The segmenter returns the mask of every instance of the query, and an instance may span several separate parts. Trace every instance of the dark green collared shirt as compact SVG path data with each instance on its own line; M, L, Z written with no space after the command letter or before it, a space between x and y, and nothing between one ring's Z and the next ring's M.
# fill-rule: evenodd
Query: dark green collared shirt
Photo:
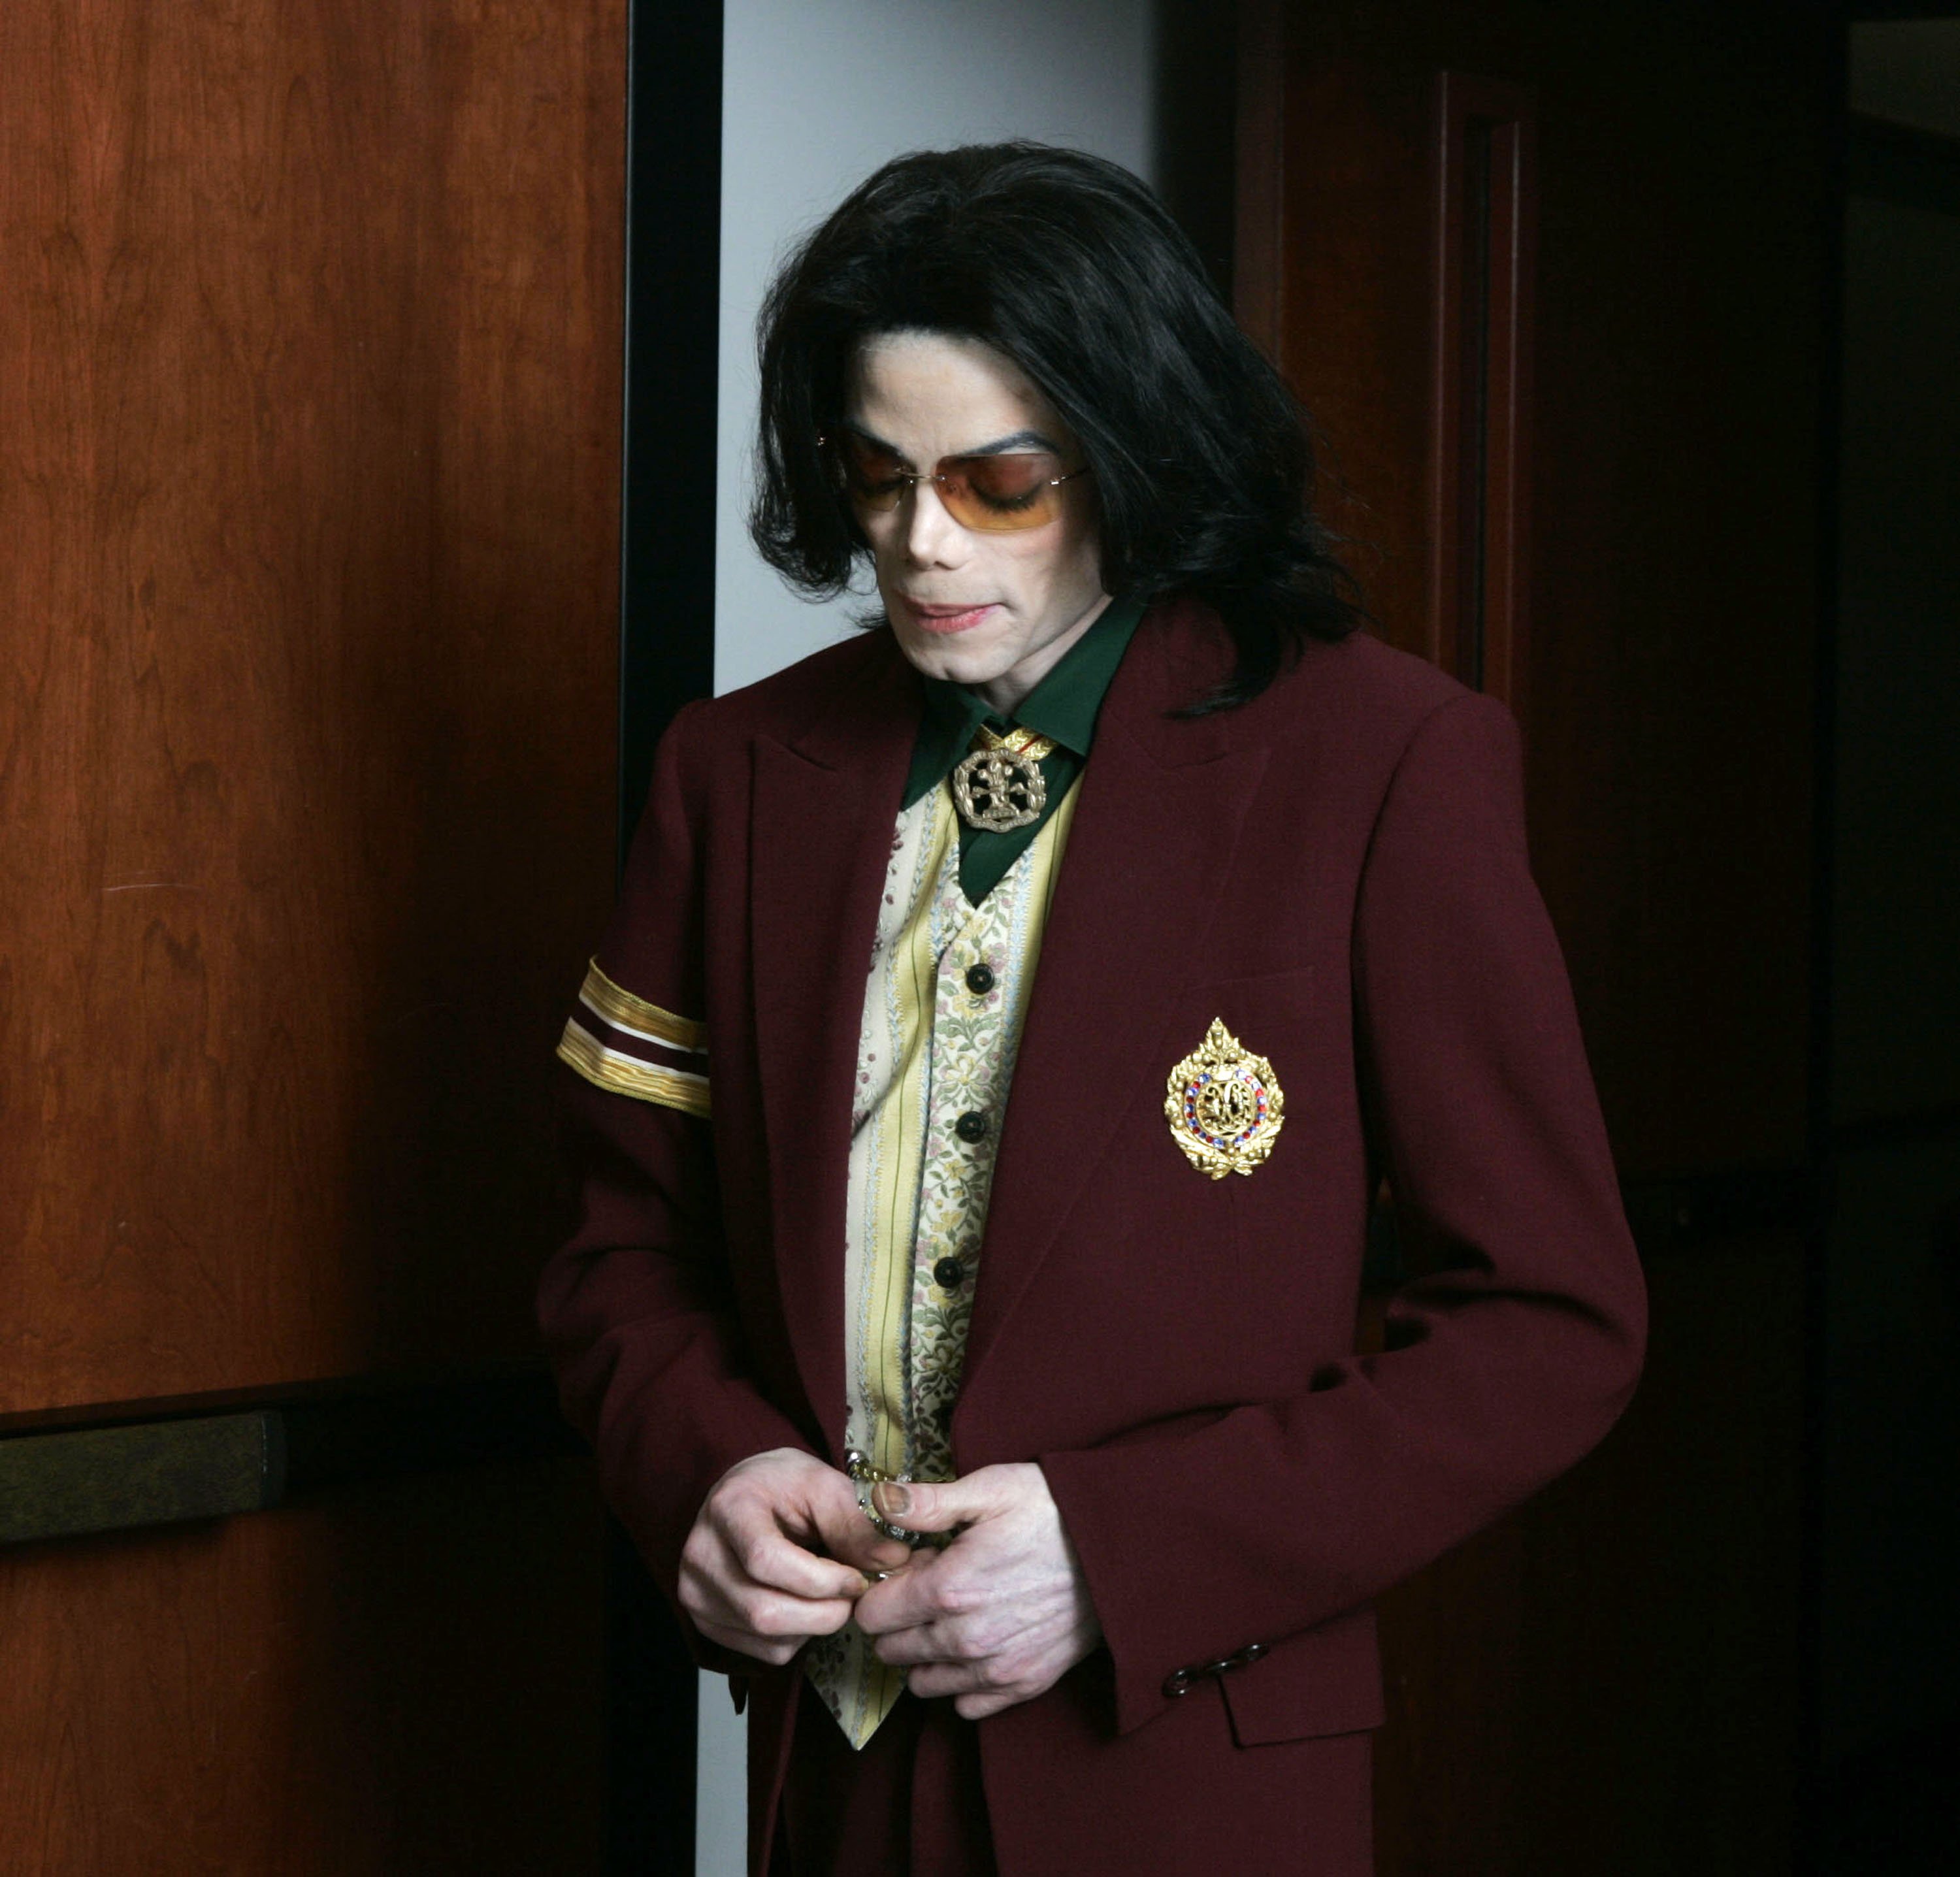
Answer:
M902 803L908 809L942 781L970 749L975 733L983 722L998 733L1022 727L1053 740L1057 747L1039 765L1047 784L1046 806L1037 821L1007 833L979 829L961 822L959 871L962 889L970 904L978 905L1032 840L1083 769L1104 696L1145 609L1141 600L1115 600L1004 722L975 692L950 681L927 679L925 706Z

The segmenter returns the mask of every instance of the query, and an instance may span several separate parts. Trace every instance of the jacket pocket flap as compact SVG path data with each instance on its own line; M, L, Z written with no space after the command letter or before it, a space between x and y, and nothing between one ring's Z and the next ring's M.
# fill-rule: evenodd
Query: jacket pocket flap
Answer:
M1373 1609L1351 1612L1317 1628L1278 1642L1256 1662L1225 1672L1219 1676L1236 1743L1243 1747L1370 1729L1382 1725L1386 1713Z

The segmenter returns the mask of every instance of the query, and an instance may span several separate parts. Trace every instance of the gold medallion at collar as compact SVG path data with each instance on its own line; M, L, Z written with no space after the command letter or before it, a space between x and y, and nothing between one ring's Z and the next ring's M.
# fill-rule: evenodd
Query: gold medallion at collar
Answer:
M978 829L1004 833L1031 825L1040 819L1047 802L1047 783L1038 763L1056 746L1051 740L1022 730L999 739L982 727L980 734L985 744L962 759L952 771L950 781L956 806L966 822Z
M1246 1176L1266 1160L1283 1123L1284 1095L1268 1060L1246 1051L1219 1020L1214 1020L1202 1045L1174 1067L1168 1078L1164 1110L1173 1138L1194 1166L1216 1181L1233 1172Z

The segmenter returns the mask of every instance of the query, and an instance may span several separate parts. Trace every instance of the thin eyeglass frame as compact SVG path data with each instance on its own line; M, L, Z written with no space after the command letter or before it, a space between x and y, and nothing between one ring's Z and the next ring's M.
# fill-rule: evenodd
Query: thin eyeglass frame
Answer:
M946 463L987 461L994 458L985 452L949 455L939 460L931 472L895 471L890 480L899 486L875 496L854 486L847 466L842 479L847 498L876 514L893 513L903 499L906 485L915 489L921 482L931 482L938 486L942 504L956 524L975 532L999 533L1026 531L1053 519L1052 515L1041 512L1034 520L1017 519L1030 511L990 511L982 505L976 511L982 516L1008 514L1017 520L969 521L945 497L951 479L944 469ZM1031 489L1056 488L1092 472L1095 465L1086 463L1080 469L1036 482ZM1000 457L1054 453L1044 451L999 451ZM826 434L818 434L819 447L826 447L831 440Z

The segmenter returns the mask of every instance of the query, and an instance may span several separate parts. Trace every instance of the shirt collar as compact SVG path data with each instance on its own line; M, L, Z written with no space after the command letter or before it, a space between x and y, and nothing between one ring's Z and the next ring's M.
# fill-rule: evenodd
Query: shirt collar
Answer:
M1113 600L1083 636L1038 683L1002 727L1021 727L1036 731L1082 759L1088 755L1103 698L1145 609L1141 599ZM947 680L928 679L924 681L924 708L902 805L909 807L939 783L968 752L977 730L984 721L1001 724L985 699L964 686Z

